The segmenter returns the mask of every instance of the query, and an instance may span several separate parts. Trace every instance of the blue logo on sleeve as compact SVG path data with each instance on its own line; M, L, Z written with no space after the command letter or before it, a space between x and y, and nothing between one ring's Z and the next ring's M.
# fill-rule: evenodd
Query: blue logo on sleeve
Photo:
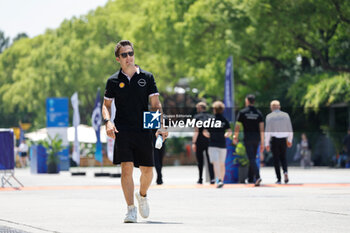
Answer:
M158 109L156 112L144 112L143 123L143 128L146 129L159 129L161 126L161 117L160 119L161 114Z

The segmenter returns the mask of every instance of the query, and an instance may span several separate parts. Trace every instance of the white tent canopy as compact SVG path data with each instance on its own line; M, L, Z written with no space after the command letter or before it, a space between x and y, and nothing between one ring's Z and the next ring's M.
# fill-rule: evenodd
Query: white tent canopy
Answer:
M86 125L80 124L78 127L78 141L84 143L96 143L97 140L95 130L91 127ZM34 132L28 133L25 134L25 137L33 141L37 141L46 139L48 136L47 132L47 128L43 128ZM75 127L68 127L67 134L69 143L70 142L74 142ZM100 131L100 138L102 143L106 143L107 139L107 136L105 130L105 126L101 126Z

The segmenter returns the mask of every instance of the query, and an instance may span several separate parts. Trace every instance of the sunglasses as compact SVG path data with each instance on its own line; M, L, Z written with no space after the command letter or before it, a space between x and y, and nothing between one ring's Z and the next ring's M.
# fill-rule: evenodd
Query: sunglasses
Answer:
M129 51L131 52L121 53L120 56L123 56L121 57L126 58L128 54L131 58L134 54L134 51Z

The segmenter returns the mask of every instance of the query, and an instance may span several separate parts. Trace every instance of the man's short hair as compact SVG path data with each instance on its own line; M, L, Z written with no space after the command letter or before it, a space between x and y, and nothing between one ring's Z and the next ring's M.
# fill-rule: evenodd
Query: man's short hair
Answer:
M212 105L212 106L215 111L215 113L222 114L224 112L225 106L223 102L219 101L215 101Z
M133 44L128 40L123 40L119 41L115 47L115 56L118 57L119 57L119 52L121 47L127 46L131 46L131 47L134 52Z
M255 95L251 94L248 94L246 97L246 98L249 102L250 104L254 104L255 102Z
M280 102L277 100L273 100L272 102L271 100L270 106L280 106Z
M207 104L204 102L202 101L196 104L197 109L198 108L202 108L200 109L205 110L207 109Z

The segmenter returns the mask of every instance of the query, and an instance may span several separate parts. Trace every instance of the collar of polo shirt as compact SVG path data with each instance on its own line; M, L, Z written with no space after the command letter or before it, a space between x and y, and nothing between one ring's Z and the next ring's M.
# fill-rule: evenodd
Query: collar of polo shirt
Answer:
M122 75L123 74L127 77L130 82L131 78L132 77L129 77L126 73L125 74L121 68ZM140 67L138 66L136 66L136 73L139 74L140 72Z

